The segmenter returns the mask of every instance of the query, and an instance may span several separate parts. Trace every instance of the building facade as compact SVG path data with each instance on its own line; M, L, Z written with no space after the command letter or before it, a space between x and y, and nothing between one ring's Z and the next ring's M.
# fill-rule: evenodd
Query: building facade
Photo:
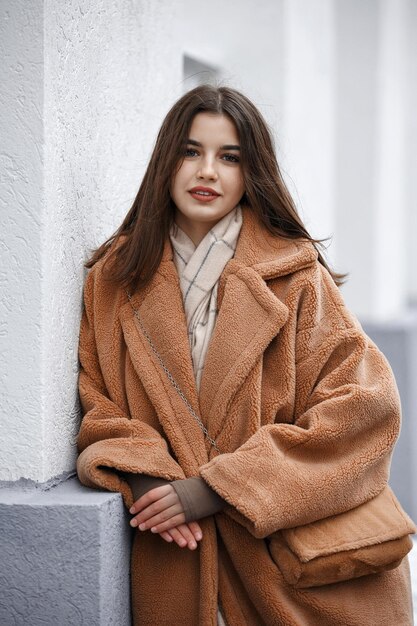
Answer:
M185 90L206 81L240 88L259 106L274 134L278 159L303 219L314 237L328 237L328 259L336 270L351 273L342 290L344 299L391 362L400 390L403 408L402 433L394 455L391 483L406 510L417 519L417 499L411 487L417 475L417 435L412 423L417 407L417 284L417 179L415 172L417 137L417 54L416 45L417 4L412 0L319 0L211 1L210 5L188 0L95 0L91 2L44 0L29 3L18 0L0 5L0 99L0 221L0 283L2 287L0 323L0 376L2 385L0 459L1 624L120 624L130 624L128 559L132 533L119 494L91 491L79 484L75 476L76 444L80 415L77 387L78 362L77 351L85 261L91 250L113 233L136 195L160 124L169 107Z

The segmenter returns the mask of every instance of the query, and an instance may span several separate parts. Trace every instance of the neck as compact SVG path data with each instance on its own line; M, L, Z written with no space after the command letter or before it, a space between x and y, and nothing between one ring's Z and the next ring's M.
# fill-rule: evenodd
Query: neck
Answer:
M182 214L177 210L175 217L175 222L188 236L193 242L196 248L209 231L219 220L216 220L212 222L196 222L192 220L188 219Z

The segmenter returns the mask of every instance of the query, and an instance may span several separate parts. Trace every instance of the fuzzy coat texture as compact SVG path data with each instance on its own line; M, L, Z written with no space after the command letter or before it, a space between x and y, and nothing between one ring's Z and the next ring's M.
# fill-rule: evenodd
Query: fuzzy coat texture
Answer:
M229 503L223 511L200 520L204 536L196 551L181 548L148 531L135 533L131 559L132 610L135 626L216 626L217 593L228 626L408 626L413 623L408 558L396 569L322 587L296 589L286 583L269 550L269 540L279 529L296 527L353 508L380 493L388 479L392 451L400 430L400 401L393 373L386 359L347 308L328 271L318 262L315 247L307 241L272 237L247 207L242 205L243 222L234 257L226 264L218 286L218 317L208 350L199 395L196 388L181 292L168 237L160 265L149 286L133 294L133 303L164 361L221 450L221 455L209 443L170 383L145 338L124 291L102 280L100 259L86 277L79 349L80 369L79 390L84 415L78 438L77 474L84 485L120 492L128 509L133 502L130 488L115 470L148 474L173 480L199 475Z

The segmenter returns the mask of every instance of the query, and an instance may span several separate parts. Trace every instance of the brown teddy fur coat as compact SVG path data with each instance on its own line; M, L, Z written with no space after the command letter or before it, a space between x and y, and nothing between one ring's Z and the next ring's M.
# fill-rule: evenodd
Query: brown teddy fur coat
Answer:
M171 480L199 475L228 502L226 510L201 520L203 539L195 551L180 548L147 531L135 533L131 564L134 625L215 626L218 597L229 626L410 626L412 617L408 558L396 569L322 587L295 589L286 583L270 552L268 537L280 529L294 527L353 508L377 495L388 481L391 454L400 429L400 401L394 377L387 360L346 307L338 288L320 262L313 244L300 240L290 241L270 235L247 207L243 207L243 223L234 258L228 262L220 278L218 298L219 312L206 360L199 397L196 390L180 288L169 239L165 243L162 261L149 286L133 295L133 302L164 361L221 450L219 455L207 440L164 373L143 334L124 290L105 283L101 275L102 259L90 270L85 283L79 350L80 365L79 391L84 414L78 438L79 456L77 464L79 479L87 486L121 492L127 508L133 503L130 488L115 470L142 473Z

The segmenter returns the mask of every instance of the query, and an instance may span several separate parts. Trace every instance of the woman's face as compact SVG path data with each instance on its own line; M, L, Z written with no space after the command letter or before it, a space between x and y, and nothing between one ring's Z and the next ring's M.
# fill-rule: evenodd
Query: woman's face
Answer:
M178 171L174 175L170 190L171 196L176 206L175 221L197 245L212 227L238 204L245 190L240 160L239 137L234 123L226 115L201 112L196 115L192 122L186 147L184 159Z

